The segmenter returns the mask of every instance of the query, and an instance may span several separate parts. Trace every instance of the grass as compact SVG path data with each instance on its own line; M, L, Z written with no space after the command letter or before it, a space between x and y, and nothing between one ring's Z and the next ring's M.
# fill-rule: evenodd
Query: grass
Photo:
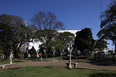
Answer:
M76 69L70 70L66 68L62 67L54 66L27 66L23 67L18 67L17 69L9 70L0 70L0 77L116 77L116 71L106 71L94 70L80 69Z
M95 59L95 57L94 56L88 55L87 58L88 60Z
M89 60L94 60L96 58L94 56L88 55L87 58ZM113 57L113 55L105 55L105 58L112 59ZM116 59L116 55L114 55L114 59ZM96 57L97 57L97 56L96 55Z
M105 55L106 58L112 58L113 56L113 55ZM116 55L114 55L114 56L116 59Z
M0 66L2 64L6 64L10 63L10 60L0 60ZM12 59L13 63L23 62L24 61L18 60L13 60Z

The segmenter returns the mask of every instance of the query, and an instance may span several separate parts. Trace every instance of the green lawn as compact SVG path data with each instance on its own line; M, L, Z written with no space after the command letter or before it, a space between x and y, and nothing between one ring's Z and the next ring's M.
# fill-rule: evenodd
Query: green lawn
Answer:
M0 66L2 64L6 64L10 63L10 60L0 60ZM13 60L12 59L13 63L22 62L24 61L18 60Z
M113 56L113 55L105 55L105 58L112 58ZM116 59L116 55L114 55L114 56Z
M80 69L76 69L70 70L66 68L62 67L52 66L27 66L23 67L18 67L17 69L9 70L0 70L0 77L116 77L116 71L106 71L94 70Z
M87 58L87 59L91 60L96 58L93 56L88 55ZM105 58L112 59L113 57L113 55L105 55ZM114 59L116 59L116 55L114 55ZM97 57L97 56L96 55L96 57Z

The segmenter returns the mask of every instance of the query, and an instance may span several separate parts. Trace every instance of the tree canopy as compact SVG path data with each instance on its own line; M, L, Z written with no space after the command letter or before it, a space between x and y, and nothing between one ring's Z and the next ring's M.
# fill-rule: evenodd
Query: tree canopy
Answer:
M58 37L57 38L62 41L60 42L66 47L68 47L73 41L74 43L74 34L70 32L62 32L64 33L59 33Z
M93 40L92 49L91 47L92 51L91 49L92 53L94 51L103 51L105 47L106 49L107 47L107 40L103 39L99 39L97 40Z
M35 49L34 46L27 52L31 55L35 55L34 56L37 54Z
M100 38L112 40L113 44L115 44L115 53L116 51L116 1L113 1L113 3L111 3L107 10L106 10L102 13L100 17L101 17L101 24L100 25L101 29L98 33L97 36Z
M90 49L92 45L92 41L93 37L92 39L92 33L90 28L86 28L82 29L82 30L77 32L76 34L75 43L75 48L76 46L77 50L80 50L82 52L89 49L89 47Z
M7 57L9 55L10 51L13 47L13 39L15 39L11 37L15 37L14 36L13 32L15 31L13 31L11 26L5 24L0 22L0 46L4 52L3 52Z
M31 34L28 27L26 25L24 20L22 20L24 19L18 16L12 15L3 14L0 16L0 20L1 26L0 25L1 28L0 29L3 29L1 30L0 31L2 34L1 33L0 38L3 44L4 42L4 44L7 43L5 44L9 43L10 45L11 46L7 46L14 51L14 56L18 56L18 54L17 53L21 46L26 42L30 40ZM2 40L6 40L7 41L2 41ZM11 42L6 42L9 41Z
M44 42L46 45L45 44L46 48L46 54L47 52L48 54L48 50L49 46L48 45L49 41L53 40L51 39L53 38L57 35L55 30L64 29L64 26L62 22L58 20L55 14L51 12L48 12L46 13L42 11L38 12L35 14L34 15L31 19L31 20L34 24L35 25L37 26L38 30L36 32L37 36L36 34L37 38L39 38L40 39L41 37L41 41L45 41ZM47 53L46 55L46 59L47 57Z
M51 12L50 11L46 13L42 11L38 12L35 14L34 15L31 19L31 20L38 28L40 30L46 29L51 30L60 30L64 29L64 26L62 22L58 20L55 14Z
M62 46L61 40L57 39L52 40L54 41L49 41L49 44L48 44L52 49L53 50L62 50L66 47L63 45Z

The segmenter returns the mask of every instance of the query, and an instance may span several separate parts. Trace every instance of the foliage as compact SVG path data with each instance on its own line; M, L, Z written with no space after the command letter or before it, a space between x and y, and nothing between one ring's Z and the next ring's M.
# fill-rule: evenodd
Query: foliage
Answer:
M34 31L38 29L37 26L36 26L33 24L29 24L28 27L31 31L35 30Z
M31 19L31 20L34 24L35 25L38 27L38 32L37 30L35 34L38 34L35 36L38 36L36 37L40 39L41 37L41 41L45 41L43 42L47 45L44 46L46 46L45 50L46 48L46 52L47 53L50 52L47 50L49 49L48 44L50 40L51 42L52 37L53 39L55 35L56 37L56 34L54 35L55 30L63 29L64 27L62 22L58 20L55 14L50 12L49 12L46 13L41 11L35 14L34 15ZM46 55L46 59L47 58L47 54L46 53Z
M38 38L38 40L44 43L47 43L53 39L57 37L58 33L56 30L49 30L45 29L47 30L39 30L35 31L35 36L34 34L35 38Z
M0 57L2 57L4 52L3 49L2 45L1 47L0 45Z
M0 46L4 52L5 55L8 56L10 52L11 48L12 50L13 42L13 36L14 38L13 32L15 31L13 31L11 26L5 24L0 22Z
M26 21L22 20L24 19L18 16L12 15L2 14L0 17L0 23L5 23L0 25L4 25L5 26L0 26L1 27L3 28L0 28L1 29L3 30L0 30L1 34L2 33L0 37L1 40L2 38L1 42L3 40L4 45L8 46L4 48L8 49L5 51L8 52L11 48L14 52L14 56L18 56L18 51L22 45L26 42L30 40L32 34L30 30L29 32L29 29L26 25ZM5 35L7 36L4 36ZM8 47L10 48L7 48Z
M3 54L4 53L3 48L4 47L0 46L0 54Z
M105 39L103 38L107 39L112 40L112 41L115 45L115 49L116 47L116 21L115 23L116 19L116 1L112 1L114 2L110 4L109 8L102 13L100 17L101 17L101 24L100 25L101 29L98 33L97 36L100 38L102 38Z
M58 52L57 51L63 52L62 51L65 47L66 46L62 45L60 40L59 39L55 39L54 37L54 39L48 42L49 52L46 54L50 54L54 53L54 51ZM43 44L39 45L40 48L40 52L44 54L45 52L44 51L46 47L46 43L41 43Z
M70 32L62 32L64 33L59 33L58 37L57 38L61 40L62 43L65 47L70 46L68 45L74 41L74 34Z
M50 41L54 40L56 37L58 33L56 30L39 30L35 31L35 38L39 38L35 40L39 41L38 40L42 42L44 42L39 46L40 48L41 53L43 53L43 55L46 51L46 57L47 59L47 54L51 53L50 54L52 53L51 47L48 45ZM47 35L47 33L48 33L48 34ZM45 51L45 52L44 53L44 51Z
M108 52L113 52L113 50L109 50Z
M24 58L27 58L28 56L27 52L24 52Z
M27 52L31 55L36 55L36 51L34 47L34 46Z
M39 49L40 47L39 52L43 54L42 55L46 53L44 51L46 46L45 45L47 44L43 43L39 45Z
M76 35L75 41L75 45L78 51L79 50L82 52L86 50L89 50L91 48L92 44L92 39L93 41L91 30L90 28L84 28L86 29L82 29L82 30L77 32Z
M39 30L47 29L50 30L54 30L63 29L64 27L63 28L63 23L57 19L56 15L54 13L50 12L50 11L46 13L42 11L38 12L35 14L34 15L31 19L32 22L37 26Z
M49 41L48 45L52 50L53 54L54 52L57 54L63 53L61 52L63 51L65 47L66 46L62 45L61 40L57 39L52 40L54 41ZM53 55L53 56L54 56L55 55Z
M103 51L105 47L106 49L107 47L107 40L103 39L98 39L100 40L94 40L94 42L92 46L92 51Z
M18 55L21 59L22 58L24 54L23 51L19 50L18 51Z
M64 45L62 45L60 40L56 39L52 41L49 41L48 46L52 48L52 50L59 50L57 49L62 50L64 49Z

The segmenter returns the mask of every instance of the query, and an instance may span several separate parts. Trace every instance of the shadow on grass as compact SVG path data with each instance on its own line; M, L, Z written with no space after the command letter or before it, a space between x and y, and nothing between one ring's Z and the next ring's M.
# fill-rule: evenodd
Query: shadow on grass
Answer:
M105 66L116 66L116 59L112 59L106 58L102 60L89 60L89 63L97 65L99 65L102 66L100 65Z
M90 77L116 77L116 74L114 73L94 73L89 76Z
M43 68L53 68L53 66L46 66Z
M71 59L75 59L73 60L80 59L87 59L87 57L83 56L78 56L74 57L76 56L71 56ZM62 56L63 60L69 60L69 56Z

